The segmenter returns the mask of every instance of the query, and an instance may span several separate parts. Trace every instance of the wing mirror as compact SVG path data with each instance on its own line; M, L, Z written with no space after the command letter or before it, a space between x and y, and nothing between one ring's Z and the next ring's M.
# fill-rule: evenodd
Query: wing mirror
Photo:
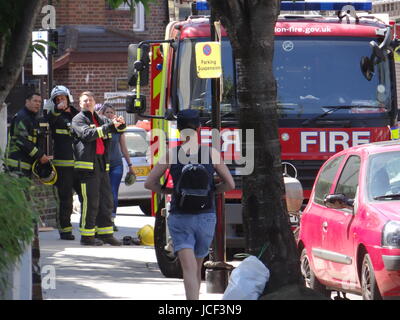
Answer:
M347 197L343 194L333 194L325 196L324 201L325 206L329 208L338 209L342 209L347 208L352 209L354 206L354 199L351 199Z
M380 63L381 61L385 61L388 54L388 49L391 45L391 38L390 40L391 33L390 26L385 31L385 35L384 39L380 45L375 41L370 41L370 45L372 49L371 57L362 57L360 61L360 67L363 74L365 78L369 81L371 80L375 72L374 68L376 64Z

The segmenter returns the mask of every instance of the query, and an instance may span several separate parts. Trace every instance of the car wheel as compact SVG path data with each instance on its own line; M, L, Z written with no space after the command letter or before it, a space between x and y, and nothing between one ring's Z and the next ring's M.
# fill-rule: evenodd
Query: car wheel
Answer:
M147 216L151 216L151 201L149 200L147 201L141 202L139 205L140 208L143 213Z
M170 278L183 278L181 266L178 257L174 253L170 245L167 245L166 234L166 229L167 225L166 223L166 219L161 213L160 209L156 214L155 222L154 235L156 256L159 268L161 272L165 277Z
M326 287L319 282L311 268L310 262L305 248L304 248L301 253L300 261L301 263L301 272L305 282L306 287L310 288L326 297L330 297L331 295L331 291L327 289L326 288Z
M361 280L362 296L364 300L381 300L382 298L381 296L377 285L375 276L373 268L369 254L365 254L362 265L361 274Z

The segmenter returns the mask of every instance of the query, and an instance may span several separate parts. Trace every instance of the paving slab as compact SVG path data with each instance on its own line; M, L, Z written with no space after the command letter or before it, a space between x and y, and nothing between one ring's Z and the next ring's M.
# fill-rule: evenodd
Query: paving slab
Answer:
M81 246L79 242L80 238L78 231L79 214L72 214L73 232L76 238L74 241L60 240L57 230L40 232L40 240L43 295L44 299L117 299L140 300L185 300L184 288L182 279L175 279L165 278L160 271L157 264L154 247L137 245L114 247L107 245L96 247ZM115 234L116 239L121 239L126 235L136 236L137 231L146 224L154 225L154 218L143 215L138 207L118 207L118 215L115 222L119 229ZM220 300L223 294L207 293L205 281L202 282L200 296L200 300Z

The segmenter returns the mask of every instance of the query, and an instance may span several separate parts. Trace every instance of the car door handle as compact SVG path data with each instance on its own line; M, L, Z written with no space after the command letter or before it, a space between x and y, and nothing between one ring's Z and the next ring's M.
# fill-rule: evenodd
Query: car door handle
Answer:
M325 231L326 232L328 228L328 222L324 221L322 224L322 228L324 232Z

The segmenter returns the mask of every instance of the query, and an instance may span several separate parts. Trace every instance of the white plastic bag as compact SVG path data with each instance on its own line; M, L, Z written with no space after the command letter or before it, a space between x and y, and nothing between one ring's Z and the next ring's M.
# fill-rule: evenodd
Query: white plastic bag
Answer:
M256 256L249 256L240 263L238 267L233 270L230 276L228 285L221 300L257 300L261 295L270 276L269 270Z

